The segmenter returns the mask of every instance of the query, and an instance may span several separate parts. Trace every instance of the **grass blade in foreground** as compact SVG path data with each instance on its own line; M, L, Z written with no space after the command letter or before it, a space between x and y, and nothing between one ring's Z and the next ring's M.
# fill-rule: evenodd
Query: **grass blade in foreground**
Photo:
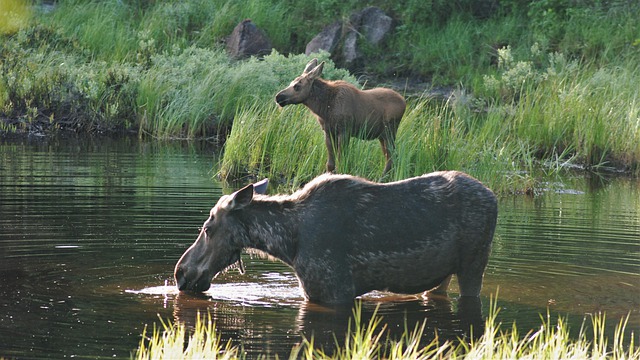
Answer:
M302 344L292 350L291 358L316 359L358 359L373 358L400 359L528 359L589 359L640 360L640 350L634 343L634 333L627 342L624 335L627 319L622 319L616 328L612 342L605 334L605 314L597 314L592 317L590 327L582 326L577 339L569 337L569 328L565 321L560 317L554 325L548 313L539 328L521 337L514 323L510 330L502 330L502 324L496 319L500 309L492 299L484 333L478 340L472 340L469 344L462 342L458 344L447 342L440 344L437 338L425 346L420 344L424 329L424 324L417 324L412 330L407 326L401 339L397 341L386 341L384 319L375 313L370 322L363 325L359 304L353 309L354 319L350 324L348 333L343 347L337 347L333 355L329 355L321 350L314 348L314 339L304 339ZM194 331L186 339L187 333L186 326L181 323L162 322L163 330L154 329L152 337L146 338L146 329L135 355L135 359L202 359L236 359L245 357L237 346L232 346L230 342L222 345L210 314L206 319L198 316ZM593 330L593 340L587 340L587 327Z

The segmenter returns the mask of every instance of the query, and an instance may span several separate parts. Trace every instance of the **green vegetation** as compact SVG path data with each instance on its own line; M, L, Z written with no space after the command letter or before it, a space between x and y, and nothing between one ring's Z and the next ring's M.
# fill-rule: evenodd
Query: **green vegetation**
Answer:
M247 0L124 0L120 1L60 0L50 10L37 0L1 0L0 5L0 134L65 130L92 133L134 132L142 136L162 139L223 137L225 144L219 172L224 179L265 176L294 188L322 172L327 157L321 130L313 116L302 105L278 109L272 97L301 72L310 58L303 54L306 43L325 26L367 5L378 5L394 18L397 26L380 48L364 47L366 64L351 73L330 61L327 54L316 55L327 62L325 77L362 84L372 77L383 83L397 78L430 82L434 88L449 88L454 95L443 100L432 96L429 89L399 88L408 100L408 108L399 130L394 166L386 180L401 179L435 170L454 169L470 173L499 193L535 191L539 171L548 176L570 164L594 170L612 168L640 175L640 9L637 0L538 0L463 0L341 1ZM620 335L610 344L614 352L606 353L606 340L596 331L595 341L569 342L563 324L543 323L540 331L521 337L515 330L503 332L491 315L484 338L467 348L451 344L433 344L426 348L414 347L417 329L390 349L403 358L409 350L416 358L461 357L482 358L528 356L541 359L556 351L564 357L640 358L637 348L622 352ZM230 60L223 49L224 38L244 18L250 18L269 35L276 50L262 59ZM338 171L376 179L382 174L383 158L377 142L353 140L338 161ZM140 358L179 355L186 329L164 323L164 333L155 330L152 344L141 343ZM346 348L345 356L357 351L382 352L377 321L367 325L356 323L358 337L348 344L372 348ZM210 323L198 326L196 334L205 334L210 348L236 358L235 350L215 342L215 331ZM324 358L308 343L297 351L308 358ZM173 352L161 350L174 335Z
M205 319L198 316L193 334L189 334L187 346L185 348L185 338L188 332L185 325L178 323L172 324L161 320L162 329L154 327L151 338L150 336L147 340L146 327L136 355L136 359L234 359L238 359L240 353L237 347L233 347L230 341L223 345L215 329L214 324L210 316Z
M499 310L493 302L486 322L484 334L477 339L457 342L441 342L437 337L429 344L421 344L425 324L417 324L411 329L408 323L400 340L387 340L382 317L375 314L368 323L362 323L360 306L356 306L343 346L337 346L331 355L315 347L313 339L304 339L302 344L292 350L290 359L371 359L377 358L392 359L576 359L640 359L640 349L636 348L631 335L631 340L624 339L626 319L622 319L616 328L613 339L605 337L605 315L599 314L593 316L590 325L582 325L577 338L570 337L567 323L560 317L555 324L548 314L539 328L522 336L514 325L506 330L497 319ZM140 345L135 354L135 359L171 359L175 358L240 359L245 357L239 348L228 342L223 346L210 316L206 320L199 316L194 331L187 336L186 325L179 323L162 323L163 330L155 329L147 341L146 329Z
M300 73L309 58L300 54L309 40L326 25L365 6L359 0L304 2L281 0L236 2L228 0L148 1L59 1L50 12L13 0L3 3L0 19L7 19L0 35L0 133L25 132L45 133L58 129L93 132L132 132L156 138L215 138L227 140L219 174L232 180L250 174L278 179L294 187L323 171L326 154L320 129L312 115L301 105L278 109L272 96ZM429 89L399 89L410 101L399 131L395 166L386 180L399 179L435 170L456 169L469 172L499 192L529 191L535 189L536 168L550 174L568 164L594 169L614 168L640 175L640 61L640 28L637 24L640 6L631 0L573 2L568 0L522 1L424 1L408 0L392 3L373 0L366 4L379 6L393 16L398 25L381 48L364 48L367 63L353 73L388 80L396 77L431 81L434 88L450 88L455 96L445 100L432 98ZM226 55L221 42L243 18L250 18L266 32L277 50L262 59L232 61ZM375 179L381 174L383 160L377 142L353 141L338 162L338 170ZM329 60L325 77L358 83L358 79Z
M396 161L389 178L400 179L436 170L457 169L465 171L484 181L497 191L533 191L533 177L520 175L522 170L533 175L540 158L549 164L544 170L549 174L566 165L579 165L592 168L609 167L622 168L638 174L640 154L640 106L636 82L640 81L640 68L630 63L626 67L608 68L602 67L589 72L576 61L570 61L558 53L542 54L535 43L528 58L516 61L509 48L501 49L497 73L485 76L482 89L484 97L467 95L461 89L446 103L426 96L410 97L409 104L398 133ZM279 109L272 104L239 111L232 131L228 139L221 167L221 175L226 178L248 173L282 179L295 187L322 171L326 157L322 133L313 115L301 105ZM381 175L384 161L378 142L354 140L338 161L338 171L375 179Z

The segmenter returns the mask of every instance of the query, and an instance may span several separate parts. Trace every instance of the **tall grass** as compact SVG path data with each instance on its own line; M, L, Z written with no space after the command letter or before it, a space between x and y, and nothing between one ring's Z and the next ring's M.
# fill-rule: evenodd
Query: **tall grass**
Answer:
M74 37L83 47L102 60L134 60L138 43L136 29L126 21L132 17L131 9L122 2L114 1L106 1L100 2L71 0L58 3L58 8L45 18L43 23L54 24L63 34Z
M509 137L497 123L488 121L481 116L465 110L456 111L452 104L435 102L427 98L419 98L410 102L398 132L393 168L384 180L397 180L434 171L455 169L465 171L485 182L497 192L525 191L533 186L531 177L518 175L523 168L532 172L531 155L526 145L506 142ZM281 110L275 109L265 112L244 112L237 115L231 135L226 143L220 169L222 177L232 179L248 174L279 179L295 187L321 173L325 170L326 154L323 133L314 117L302 106L290 106ZM380 179L385 161L378 141L363 141L353 137L347 147L343 148L337 161L336 172L353 174L371 179Z
M548 158L562 154L571 157L576 162L593 168L604 167L626 168L637 175L640 170L638 162L640 151L640 104L640 90L636 84L640 81L640 64L630 59L622 66L597 66L592 63L582 63L575 60L568 60L563 54L555 53L541 56L533 49L530 58L544 59L544 64L536 66L532 60L514 61L507 48L502 55L508 58L499 77L486 77L486 88L495 91L494 95L500 97L504 103L492 106L503 116L505 125L514 138L526 140L539 157Z
M141 52L147 51L151 54L160 54L186 48L193 45L210 48L215 47L225 39L239 22L248 18L267 33L276 49L299 52L310 39L326 24L334 20L330 12L322 13L311 11L313 3L307 4L296 4L285 1L274 0L270 1L252 0L241 2L230 0L174 0L155 2L140 0L116 1L99 1L67 0L58 2L54 11L40 18L43 23L56 26L66 35L75 38L98 59L108 61L136 61ZM345 4L333 4L333 7L341 7Z
M299 74L310 58L304 55L283 56L276 51L260 60L254 58L241 62L232 62L221 49L213 50L191 47L173 54L152 56L150 68L142 77L137 99L138 107L142 115L139 129L154 136L163 138L178 137L192 138L198 135L215 135L220 128L229 127L232 123L246 121L235 119L250 113L257 118L256 121L264 120L262 114L275 106L273 97L279 88ZM336 69L333 65L327 67L327 76L354 80L344 69ZM316 55L326 61L328 53Z
M230 132L220 173L227 178L257 173L298 185L323 171L326 154L319 125L302 106L276 109L272 96L299 74L310 57L302 55L283 56L276 52L261 59L231 62L220 45L236 24L248 16L269 34L276 48L298 54L323 25L345 18L360 4L356 0L307 2L202 0L152 2L140 0L116 1L57 1L54 11L38 13L0 37L0 117L4 118L1 130L46 126L94 131L126 129L159 138L191 138L216 136ZM462 13L447 2L406 0L396 3L374 1L398 20L398 25L383 47L367 49L367 65L357 71L377 70L381 74L427 76L437 85L455 85L464 95L443 104L411 95L410 104L398 134L396 164L387 180L404 178L433 170L457 169L466 171L499 189L518 192L531 187L535 163L555 161L555 169L570 161L592 168L617 167L640 175L639 95L640 71L640 36L636 22L640 7L624 0L583 5L566 2L506 2L489 17L478 16L476 5L486 2L457 1ZM337 171L378 179L383 162L378 143L354 140L341 156ZM326 77L357 82L353 76L331 63L325 69Z
M229 342L223 344L218 335L210 315L206 319L198 315L194 331L189 335L186 326L179 324L172 324L161 320L162 329L155 327L149 337L147 337L147 329L145 328L140 345L135 355L136 359L144 360L157 359L218 359L222 360L229 359L238 359L240 356L240 351Z
M499 63L497 71L485 77L476 97L465 95L463 90L445 102L435 101L426 97L411 98L398 132L394 166L387 180L402 179L437 170L455 169L465 171L481 180L498 192L529 192L535 187L536 170L544 163L543 171L553 172L567 165L578 165L597 170L609 168L622 169L635 174L640 173L640 77L640 64L630 59L617 66L599 66L594 63L568 59L562 53L544 53L536 42L526 54L516 56L508 46L498 51ZM301 105L287 107L279 111L272 105L242 109L236 116L240 121L236 122L226 145L220 173L226 178L252 174L279 179L295 185L323 172L326 153L321 129L310 112ZM381 175L384 161L378 142L353 139L340 155L336 171L376 179Z
M408 325L399 340L388 340L383 318L375 313L367 324L362 321L361 306L355 306L343 344L337 346L331 354L315 347L313 339L304 339L302 344L291 351L290 359L371 359L375 358L396 359L513 359L586 359L635 360L640 359L640 349L635 346L633 333L630 340L625 338L626 319L621 319L611 339L605 333L606 318L604 314L592 315L590 324L584 323L576 337L572 337L565 319L552 320L549 314L541 319L540 327L522 335L515 326L505 329L498 319L499 310L493 301L487 318L484 333L477 338L472 338L467 342L440 342L437 337L428 344L422 344L424 324ZM237 347L228 342L223 346L210 316L205 319L199 315L194 331L184 341L187 333L186 326L180 323L163 323L163 332L155 329L148 339L146 332L135 354L136 359L204 358L219 359L235 359L244 357Z
M308 181L317 173L317 169L323 168L326 154L322 132L317 129L318 125L315 119L309 117L305 109L298 108L286 113L276 108L275 103L269 111L256 111L252 109L239 111L236 115L235 123L241 126L234 126L225 147L220 169L220 175L225 178L232 179L245 175L268 177L279 182L296 186Z

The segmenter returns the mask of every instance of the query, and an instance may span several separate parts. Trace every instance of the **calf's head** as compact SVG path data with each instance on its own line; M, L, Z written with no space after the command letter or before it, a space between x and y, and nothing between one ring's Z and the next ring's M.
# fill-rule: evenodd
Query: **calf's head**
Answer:
M179 290L195 291L199 292L208 290L213 277L236 264L242 274L244 270L241 258L241 253L247 236L246 228L237 215L239 211L251 203L254 193L265 194L267 182L266 179L258 183L249 185L229 195L221 197L215 206L211 209L209 218L205 222L195 243L187 249L178 262L175 268L174 275Z
M313 58L306 66L302 74L293 80L288 87L277 93L275 100L278 105L282 107L292 104L299 104L304 102L309 98L314 80L321 76L324 64L324 61L318 65L318 60Z

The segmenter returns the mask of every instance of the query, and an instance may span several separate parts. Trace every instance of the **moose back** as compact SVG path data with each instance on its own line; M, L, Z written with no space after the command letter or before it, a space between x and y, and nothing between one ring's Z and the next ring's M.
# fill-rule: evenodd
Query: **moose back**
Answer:
M302 189L290 195L269 196L258 194L256 190L263 192L265 187L251 184L229 195L222 197L211 211L197 240L182 256L175 268L176 282L180 290L207 291L213 278L235 264L243 271L241 252L245 249L257 250L280 260L294 269L306 299L319 303L344 303L372 290L386 290L398 293L417 293L430 290L446 291L452 274L457 274L461 296L479 296L497 219L497 203L494 194L480 182L461 172L437 172L397 182L382 184L351 176L325 174L313 180Z

